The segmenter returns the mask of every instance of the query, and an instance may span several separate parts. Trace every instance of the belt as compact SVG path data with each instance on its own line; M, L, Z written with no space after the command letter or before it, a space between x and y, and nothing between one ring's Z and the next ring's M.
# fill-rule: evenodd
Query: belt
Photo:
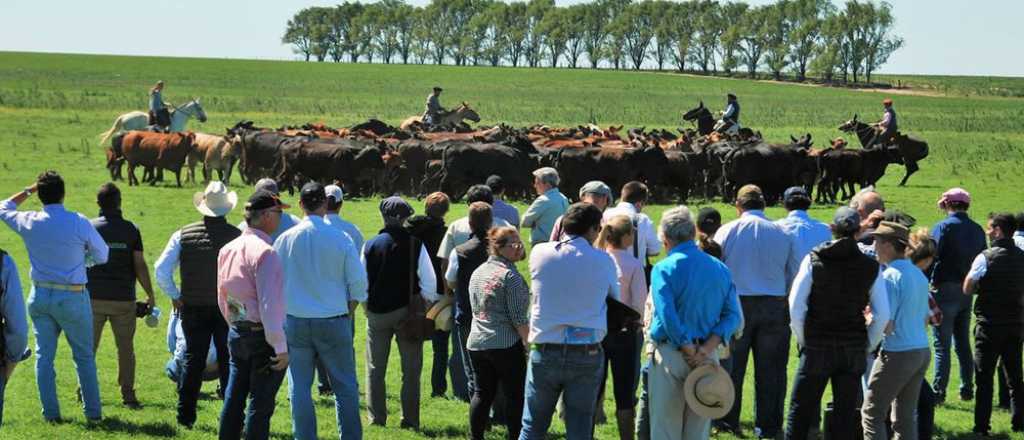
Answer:
M262 331L263 327L261 323L256 323L248 321L237 321L232 323L232 327L237 330L246 331Z
M551 351L555 350L560 351L584 351L588 352L601 349L601 344L561 344L541 343L539 344L533 344L533 348L539 351Z
M84 284L63 284L55 283L34 281L34 285L41 288L59 290L67 291L72 292L82 292L86 289Z

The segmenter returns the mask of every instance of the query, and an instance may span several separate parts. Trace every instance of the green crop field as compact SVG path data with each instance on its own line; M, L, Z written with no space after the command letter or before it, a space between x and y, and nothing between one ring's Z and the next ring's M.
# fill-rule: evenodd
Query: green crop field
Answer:
M159 78L168 81L164 99L176 103L199 96L210 119L203 125L193 120L190 129L215 134L245 118L267 127L320 121L342 127L374 117L396 125L404 117L419 113L431 85L444 85L443 104L467 101L482 115L482 124L567 126L588 123L674 129L681 114L702 99L713 108L724 106L724 93L735 92L743 102L745 125L761 130L767 139L782 142L792 135L811 133L819 146L841 133L835 127L855 114L868 121L880 117L883 94L853 90L668 74L609 71L344 64L8 53L0 54L0 198L20 190L45 169L58 169L68 182L67 207L95 216L94 190L109 178L96 134L107 130L119 113L146 108L148 88ZM951 91L950 96L894 95L903 130L930 142L931 153L906 188L895 187L903 167L891 167L879 185L888 205L909 212L925 227L942 218L934 202L947 187L964 186L975 196L974 215L979 218L991 211L1024 210L1024 123L1024 99L989 96L968 96ZM18 367L7 389L2 438L22 439L121 438L212 438L216 433L220 402L208 397L201 401L199 419L194 430L179 429L174 423L176 392L162 370L168 357L163 324L155 329L141 325L136 338L138 395L146 408L133 412L121 406L116 381L116 352L108 329L98 352L105 421L88 428L75 399L75 374L66 342L59 345L57 370L64 425L43 424L31 360ZM199 218L191 204L192 193L202 188L196 183L180 189L166 183L155 187L123 187L125 216L140 226L145 239L147 261L152 265L174 229ZM468 405L455 400L423 398L421 433L398 429L398 363L394 361L389 372L389 406L392 412L389 428L363 427L370 439L465 438L468 427ZM973 404L952 398L936 412L939 435L944 438L970 438ZM348 201L342 213L370 237L381 227L374 199ZM28 282L28 260L21 240L7 228L0 228L0 246L16 258L24 285ZM275 438L288 438L292 429L285 386L281 388L272 425ZM332 402L319 398L317 408L321 438L336 436ZM751 432L753 386L748 379L743 410L744 430ZM941 78L949 90L976 87L985 80L972 78ZM996 410L993 431L1006 437L1010 430L1008 412ZM360 380L365 390L362 316L356 342ZM1024 79L998 79L998 84L1010 90L1024 90ZM694 201L693 206L715 205L730 220L736 213L726 204ZM597 427L597 438L616 438L614 423ZM425 396L429 396L429 343L422 383ZM812 214L824 221L835 207L814 207ZM231 184L243 199L251 192L236 179ZM654 206L649 212L656 221L666 206ZM168 298L158 292L160 308L170 310ZM450 221L464 214L464 206L454 207ZM774 219L784 214L779 207L767 210ZM232 223L242 220L238 209L229 216ZM503 438L503 429L496 428L489 438ZM23 209L39 209L35 197ZM604 405L613 413L614 404L608 399ZM790 379L798 362L790 361ZM208 383L203 391L212 394L214 387ZM909 84L918 77L900 77ZM959 385L955 373L950 388Z

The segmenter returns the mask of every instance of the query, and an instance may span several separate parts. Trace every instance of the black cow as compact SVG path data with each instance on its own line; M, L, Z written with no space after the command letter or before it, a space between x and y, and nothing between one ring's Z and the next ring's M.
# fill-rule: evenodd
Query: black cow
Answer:
M337 138L328 140L318 139L308 141L282 149L277 181L292 194L294 187L311 180L325 183L340 181L346 193L353 194L367 194L373 192L373 185L378 174L384 169L383 153L379 146L354 140Z
M663 182L667 161L664 150L658 147L646 147L644 148L584 148L562 149L554 162L562 181L560 186L562 193L575 198L580 188L588 181L599 180L605 183L615 190L631 180L645 182L650 187L655 187Z
M533 180L531 172L538 167L535 158L519 149L499 144L472 144L455 142L448 144L443 153L440 183L441 190L447 194L454 200L458 200L471 185L483 183L490 175L499 175L504 179L508 196L514 198L524 197L529 195Z

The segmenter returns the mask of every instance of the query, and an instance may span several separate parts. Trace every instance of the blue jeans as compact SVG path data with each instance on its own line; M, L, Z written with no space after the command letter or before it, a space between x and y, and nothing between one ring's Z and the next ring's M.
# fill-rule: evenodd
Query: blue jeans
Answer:
M790 402L788 422L785 434L787 440L807 440L810 427L816 424L821 406L821 400L826 387L830 382L833 392L834 412L832 432L837 440L853 440L860 434L857 423L859 418L860 379L866 367L866 352L864 346L841 346L830 345L818 347L804 347L800 355L800 364L796 374Z
M469 403L474 387L471 362L468 355L468 351L466 347L471 326L469 323L462 325L455 323L451 331L452 341L451 355L448 366L451 378L453 395L458 399Z
M198 400L206 368L211 342L216 347L220 390L226 390L229 372L229 353L227 347L227 324L217 306L198 306L185 304L180 311L180 317L187 348L185 357L184 372L179 381L178 388L177 422L185 426L191 426L196 422Z
M48 420L60 419L61 415L56 388L56 373L54 367L54 361L59 336L63 330L72 352L84 404L85 417L96 420L102 416L101 405L93 345L92 311L89 293L85 291L75 292L37 287L33 286L28 305L36 340L36 377L44 418Z
M3 423L3 415L4 403L5 391L7 383L6 379L3 374L0 374L0 427Z
M448 371L448 361L449 357L448 350L451 331L436 331L431 337L433 356L431 375L431 383L432 395L443 396L447 393L447 380L446 375Z
M317 423L311 391L315 367L313 358L320 357L326 367L335 396L335 407L340 436L343 440L362 439L362 429L359 411L359 393L356 374L352 324L348 316L325 318L303 318L287 315L285 326L290 362L288 373L294 438L298 440L315 440Z
M591 440L593 436L593 421L597 396L602 377L602 367L605 361L603 350L600 345L578 346L550 345L540 345L531 350L528 368L525 392L525 400L520 440L546 439L558 398L564 393L566 440Z
M285 370L278 371L271 369L271 357L275 356L274 349L266 342L264 332L232 328L228 332L228 345L230 353L230 373L220 420L219 439L237 440L241 437L244 418L245 440L269 439L270 421L275 409L275 398L285 375Z
M751 350L754 358L755 406L754 411L755 427L760 429L763 437L773 437L783 428L783 410L787 385L787 366L789 359L791 331L789 325L789 310L785 297L753 296L741 296L740 300L745 321L745 326L742 336L733 343L729 370L734 384L735 402L732 409L720 422L733 429L740 427L740 412L742 405L744 380Z
M934 367L933 387L940 399L944 399L950 377L951 343L955 345L956 355L958 359L961 382L959 392L964 393L973 393L973 380L974 364L972 347L970 340L971 298L962 295L960 283L944 283L939 285L935 297L943 314L941 326L933 327Z

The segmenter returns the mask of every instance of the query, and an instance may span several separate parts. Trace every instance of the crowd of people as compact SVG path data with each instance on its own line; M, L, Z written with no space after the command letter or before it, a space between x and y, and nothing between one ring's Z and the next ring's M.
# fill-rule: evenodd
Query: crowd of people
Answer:
M363 438L354 334L365 331L366 423L387 426L386 375L393 340L397 343L401 374L399 427L419 431L424 343L432 343L431 397L452 396L468 403L469 438L481 440L494 424L505 424L509 439L544 439L556 415L564 419L567 440L592 439L596 423L604 423L603 392L610 376L619 440L707 439L713 429L742 436L740 417L748 360L753 354L754 437L803 440L819 431L834 439L931 438L935 406L946 400L952 347L959 357L960 400L975 400L974 433L989 435L997 377L1000 384L998 405L1011 408L1012 431L1024 431L1024 388L1021 365L1024 330L1024 214L991 213L984 228L969 217L970 194L957 187L942 194L937 205L949 215L930 230L914 229L914 217L889 208L875 189L864 189L827 224L810 218L811 197L802 187L789 188L782 199L788 215L772 222L765 214L765 197L756 185L743 186L734 197L738 218L723 225L720 211L679 206L666 210L656 222L645 213L649 191L642 182L627 182L617 196L599 180L582 186L576 204L559 191L558 171L543 167L534 172L536 199L523 214L503 200L503 180L496 175L467 190L468 215L446 225L451 200L442 192L426 196L422 215L401 197L387 197L378 204L382 229L368 240L342 213L344 194L341 187L310 182L301 188L295 217L270 179L261 180L243 206L243 223L236 227L225 220L239 202L237 194L215 180L192 199L200 217L174 231L154 266L156 283L173 304L168 373L178 386L177 424L193 428L202 381L218 379L220 439L267 439L278 392L286 376L294 439L317 438L313 391L333 396L340 439ZM3 373L0 377L0 418L4 385L18 363L27 359L28 314L36 337L36 380L45 421L62 421L53 361L62 331L72 350L84 415L91 423L103 419L95 355L106 321L111 324L118 356L118 379L123 405L136 410L134 337L137 317L156 316L154 295L139 229L121 215L121 193L113 183L103 184L95 196L101 215L92 220L64 208L65 183L56 172L46 171L35 183L0 203L0 219L24 240L31 267L27 314L15 261L0 250ZM784 415L791 341L797 343L799 361ZM38 193L42 211L18 211L19 204ZM357 330L354 317L362 304L365 325ZM829 383L833 400L823 408L822 397ZM528 253L519 229L530 229ZM925 374L933 361L936 368L930 384ZM527 259L528 275L516 267ZM136 285L147 295L138 301Z

